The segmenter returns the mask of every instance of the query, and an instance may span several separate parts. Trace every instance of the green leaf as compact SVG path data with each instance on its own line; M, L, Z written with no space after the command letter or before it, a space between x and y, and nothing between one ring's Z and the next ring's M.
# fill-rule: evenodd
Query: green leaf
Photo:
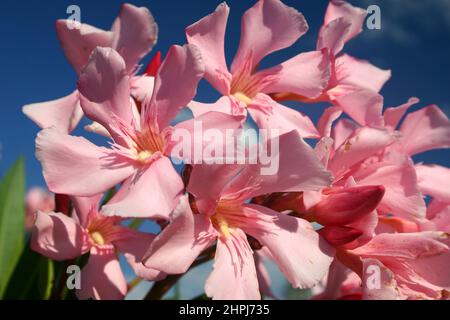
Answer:
M24 166L24 159L20 158L8 172L0 183L0 300L3 296L8 282L21 255L23 248L25 235L24 226L25 179Z
M5 299L16 300L32 299L37 300L49 299L54 280L54 265L53 261L31 250L29 242L25 247L18 263L11 278L4 296Z

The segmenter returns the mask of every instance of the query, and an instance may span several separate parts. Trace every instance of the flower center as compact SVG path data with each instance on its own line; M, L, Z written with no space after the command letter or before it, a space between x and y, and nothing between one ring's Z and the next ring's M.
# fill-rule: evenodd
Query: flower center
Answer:
M236 99L246 104L247 105L251 103L252 101L252 99L243 93L241 92L237 92L233 94L232 94Z
M96 231L95 231L91 233L90 232L90 236L93 241L97 244L100 245L104 245L105 243L105 241L103 237L100 232Z
M219 202L214 215L210 218L212 223L216 230L220 232L226 239L233 233L233 228L238 227L242 216L242 208L239 202L232 200L224 199L219 201Z
M109 244L116 240L120 239L123 236L120 225L116 225L115 219L109 217L105 217L101 216L97 213L96 213L89 225L87 229L89 235L92 241L96 245L104 245Z
M216 214L211 217L211 221L214 227L226 238L228 238L229 237L231 233L230 231L230 227L227 221L224 217L219 214Z
M151 157L153 154L153 152L146 150L144 150L139 152L137 157L137 161L143 164L147 163L147 162Z

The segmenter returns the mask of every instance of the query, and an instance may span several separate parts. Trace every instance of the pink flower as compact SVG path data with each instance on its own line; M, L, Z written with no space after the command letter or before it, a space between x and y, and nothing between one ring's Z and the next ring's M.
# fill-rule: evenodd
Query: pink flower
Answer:
M357 59L346 54L340 54L347 42L357 36L361 31L367 14L366 10L351 5L345 1L337 0L331 0L326 11L324 22L320 30L317 43L317 50L327 50L330 56L331 74L328 84L321 95L313 99L307 96L303 96L291 91L281 92L274 94L273 98L278 101L287 100L296 100L309 103L327 101L331 102L345 112L353 119L361 125L379 125L381 121L381 112L383 97L378 93L391 75L390 70L383 70L374 66L367 61Z
M25 202L26 207L25 226L26 230L30 230L34 224L35 216L38 211L43 213L47 213L52 212L55 208L55 200L54 195L50 193L46 190L42 188L38 187L34 187L27 192Z
M363 298L368 299L439 299L443 297L444 291L450 289L450 277L448 271L450 260L449 244L448 235L442 232L417 232L419 233L389 234L382 234L378 235L365 245L354 250L339 254L340 260L361 276L363 285ZM367 269L368 265L376 265L381 269L381 288L374 288L367 284L366 279L368 275Z
M317 137L317 132L311 120L307 116L275 102L268 94L278 92L292 92L310 98L317 98L326 87L330 74L328 54L322 50L303 53L296 56L275 67L263 70L257 70L259 62L266 56L273 52L289 47L308 30L308 26L302 14L278 0L260 0L243 15L242 20L240 45L229 70L226 64L224 50L224 39L229 7L224 3L220 4L215 12L197 22L186 29L188 42L199 47L204 58L206 67L205 78L224 96L215 103L210 105L194 102L189 105L196 117L211 110L234 114L245 114L247 110L260 128L279 128L281 134L296 129L303 137Z
M276 175L264 176L259 175L260 165L196 165L191 173L188 190L192 197L191 202L195 209L193 213L187 199L182 200L182 208L176 211L171 222L158 236L150 247L143 261L145 266L171 274L185 273L200 253L217 241L214 268L205 285L205 294L216 299L259 299L258 280L253 253L247 237L251 236L267 249L273 259L294 287L307 288L314 286L323 276L328 268L333 254L332 248L324 242L307 221L276 212L266 207L245 202L256 196L278 191L316 190L330 183L330 176L316 159L312 151L301 139L296 131L280 136L280 159L279 170ZM298 170L298 165L302 165L302 170Z
M83 111L89 118L103 126L109 133L113 140L111 148L99 147L80 137L69 136L59 132L54 128L44 129L38 136L36 142L38 159L42 162L44 176L50 189L54 192L78 196L91 196L105 191L121 182L125 181L114 200L103 209L104 214L132 217L147 217L167 219L169 214L176 206L177 198L183 190L184 186L180 177L173 167L168 157L174 144L170 138L172 131L180 128L193 132L193 120L183 122L171 128L169 123L176 115L195 95L197 84L203 74L203 64L198 50L192 45L181 46L172 46L160 68L156 77L152 96L145 100L139 114L129 95L129 78L124 61L117 52L109 48L96 48L92 54L89 62L81 73L78 84ZM224 114L207 113L198 120L203 121L205 130L209 126L235 128L240 126L240 119Z
M147 8L134 6L130 4L123 4L118 17L116 18L110 31L102 30L87 24L81 24L79 28L73 27L68 20L57 20L56 25L56 31L65 55L77 74L80 74L83 68L87 63L91 53L97 46L114 48L125 59L126 71L131 77L137 70L139 61L150 51L157 41L158 28L151 14ZM54 126L64 133L69 133L76 127L83 115L79 100L79 92L76 90L68 96L53 101L31 104L23 107L23 112L42 129ZM138 77L134 76L129 79L133 94L138 97L144 83L151 81L148 77Z
M121 226L118 218L105 217L97 211L102 195L89 198L76 197L72 199L75 207L75 212L72 217L59 213L48 213L38 212L36 218L35 225L32 233L31 246L33 250L54 260L70 260L80 256L90 251L89 260L80 273L81 286L76 292L78 299L123 299L127 292L127 283L122 272L116 252L117 250L123 253L127 261L138 276L151 280L160 279L166 275L160 272L143 267L140 261L146 249L154 239L155 235L139 232Z

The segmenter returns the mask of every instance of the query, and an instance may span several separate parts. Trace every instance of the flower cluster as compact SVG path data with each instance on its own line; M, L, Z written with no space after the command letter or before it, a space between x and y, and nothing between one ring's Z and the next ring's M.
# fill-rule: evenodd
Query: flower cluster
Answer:
M205 284L206 296L216 299L260 299L262 295L273 297L264 261L272 259L294 288L312 288L316 299L446 299L450 291L450 195L449 190L450 170L444 167L413 162L411 156L430 150L450 147L450 121L435 104L407 113L408 109L419 102L415 97L399 107L383 108L383 97L378 93L391 75L389 70L384 70L342 52L346 43L361 32L366 11L339 0L330 1L318 37L316 50L300 53L274 67L260 70L259 64L265 56L294 44L309 28L301 13L277 0L259 0L243 14L239 47L230 66L225 62L224 41L229 8L224 2L212 13L186 28L187 45L172 45L162 62L158 53L142 74L138 63L156 44L158 28L148 9L124 4L110 31L102 30L86 24L71 29L65 20L56 21L56 29L64 53L78 75L77 89L68 96L54 101L24 106L24 113L43 129L36 138L36 153L49 189L56 194L56 212L39 203L38 194L30 198L29 210L35 210L31 244L32 249L54 260L70 260L89 252L89 259L82 269L78 299L122 299L127 293L127 283L117 257L122 253L139 278L162 282L168 275L181 274L207 258L214 259L213 268ZM172 138L179 129L194 133L196 122L201 121L203 127L222 131L242 128L249 116L260 129L277 132L266 137L278 162L276 173L262 176L260 163L211 163L191 161L179 174L171 160L172 152L177 145ZM329 102L316 125L307 115L281 104L288 99L305 103ZM84 115L93 122L84 129L111 139L108 148L70 134ZM222 95L214 104L194 101L199 81L204 78ZM130 219L156 221L162 228L158 234L145 233L123 222ZM173 124L175 118L185 106L192 111L193 118ZM204 141L199 141L203 150L209 147ZM312 147L303 138L311 138Z

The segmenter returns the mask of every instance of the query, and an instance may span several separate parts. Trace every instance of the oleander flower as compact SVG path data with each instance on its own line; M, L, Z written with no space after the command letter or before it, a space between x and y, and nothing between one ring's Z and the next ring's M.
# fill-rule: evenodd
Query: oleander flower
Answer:
M314 230L310 222L277 212L266 207L245 202L256 196L274 192L316 190L330 183L330 175L317 160L312 149L305 144L295 130L280 136L279 169L276 175L259 176L260 165L194 165L187 190L192 195L195 211L193 213L188 200L184 198L184 207L177 212L172 221L158 236L150 247L143 260L145 266L171 274L184 273L194 261L199 254L217 241L214 268L205 285L205 294L216 299L260 299L258 280L252 249L246 237L251 236L268 249L271 256L293 286L300 288L310 288L320 281L328 268L333 256L333 250ZM297 170L297 164L302 164L302 170Z
M60 261L74 259L88 252L90 253L88 262L81 271L80 277L81 281L80 287L76 292L77 297L81 299L123 299L127 292L127 283L120 266L116 250L124 254L126 259L137 275L146 279L153 280L160 279L166 275L160 272L143 267L140 261L147 248L156 235L139 232L122 226L118 217L105 217L99 210L100 201L104 195L100 195L88 198L76 197L72 199L75 211L71 217L61 213L49 212L51 213L38 212L32 233L31 248L35 251L54 260Z
M65 20L56 20L56 30L63 52L78 76L88 62L91 52L97 47L110 47L116 50L124 59L126 66L126 70L130 77L131 94L138 98L142 98L142 91L153 81L151 77L145 76L134 76L138 69L138 63L145 55L149 53L157 41L158 29L153 17L148 9L144 7L139 7L129 4L123 4L119 14L112 26L111 30L106 31L84 23L77 26L73 25L73 21ZM83 112L80 106L80 99L78 89L69 95L53 101L31 104L23 107L23 113L43 129L54 126L64 133L70 133L77 125L83 116ZM94 125L86 128L92 131L104 132Z
M260 128L280 129L280 135L295 129L304 137L317 137L317 132L311 120L304 114L275 102L269 95L281 91L287 91L311 98L319 96L325 88L329 80L330 74L329 56L325 50L320 50L302 53L278 65L268 69L258 70L258 65L263 58L271 53L292 46L308 29L308 24L301 13L277 0L260 0L242 16L240 45L229 70L225 62L224 40L229 8L225 3L220 4L215 11L186 29L187 41L199 47L205 60L205 79L223 95L216 103L208 104L192 102L189 106L196 117L211 110L233 114L250 114Z

